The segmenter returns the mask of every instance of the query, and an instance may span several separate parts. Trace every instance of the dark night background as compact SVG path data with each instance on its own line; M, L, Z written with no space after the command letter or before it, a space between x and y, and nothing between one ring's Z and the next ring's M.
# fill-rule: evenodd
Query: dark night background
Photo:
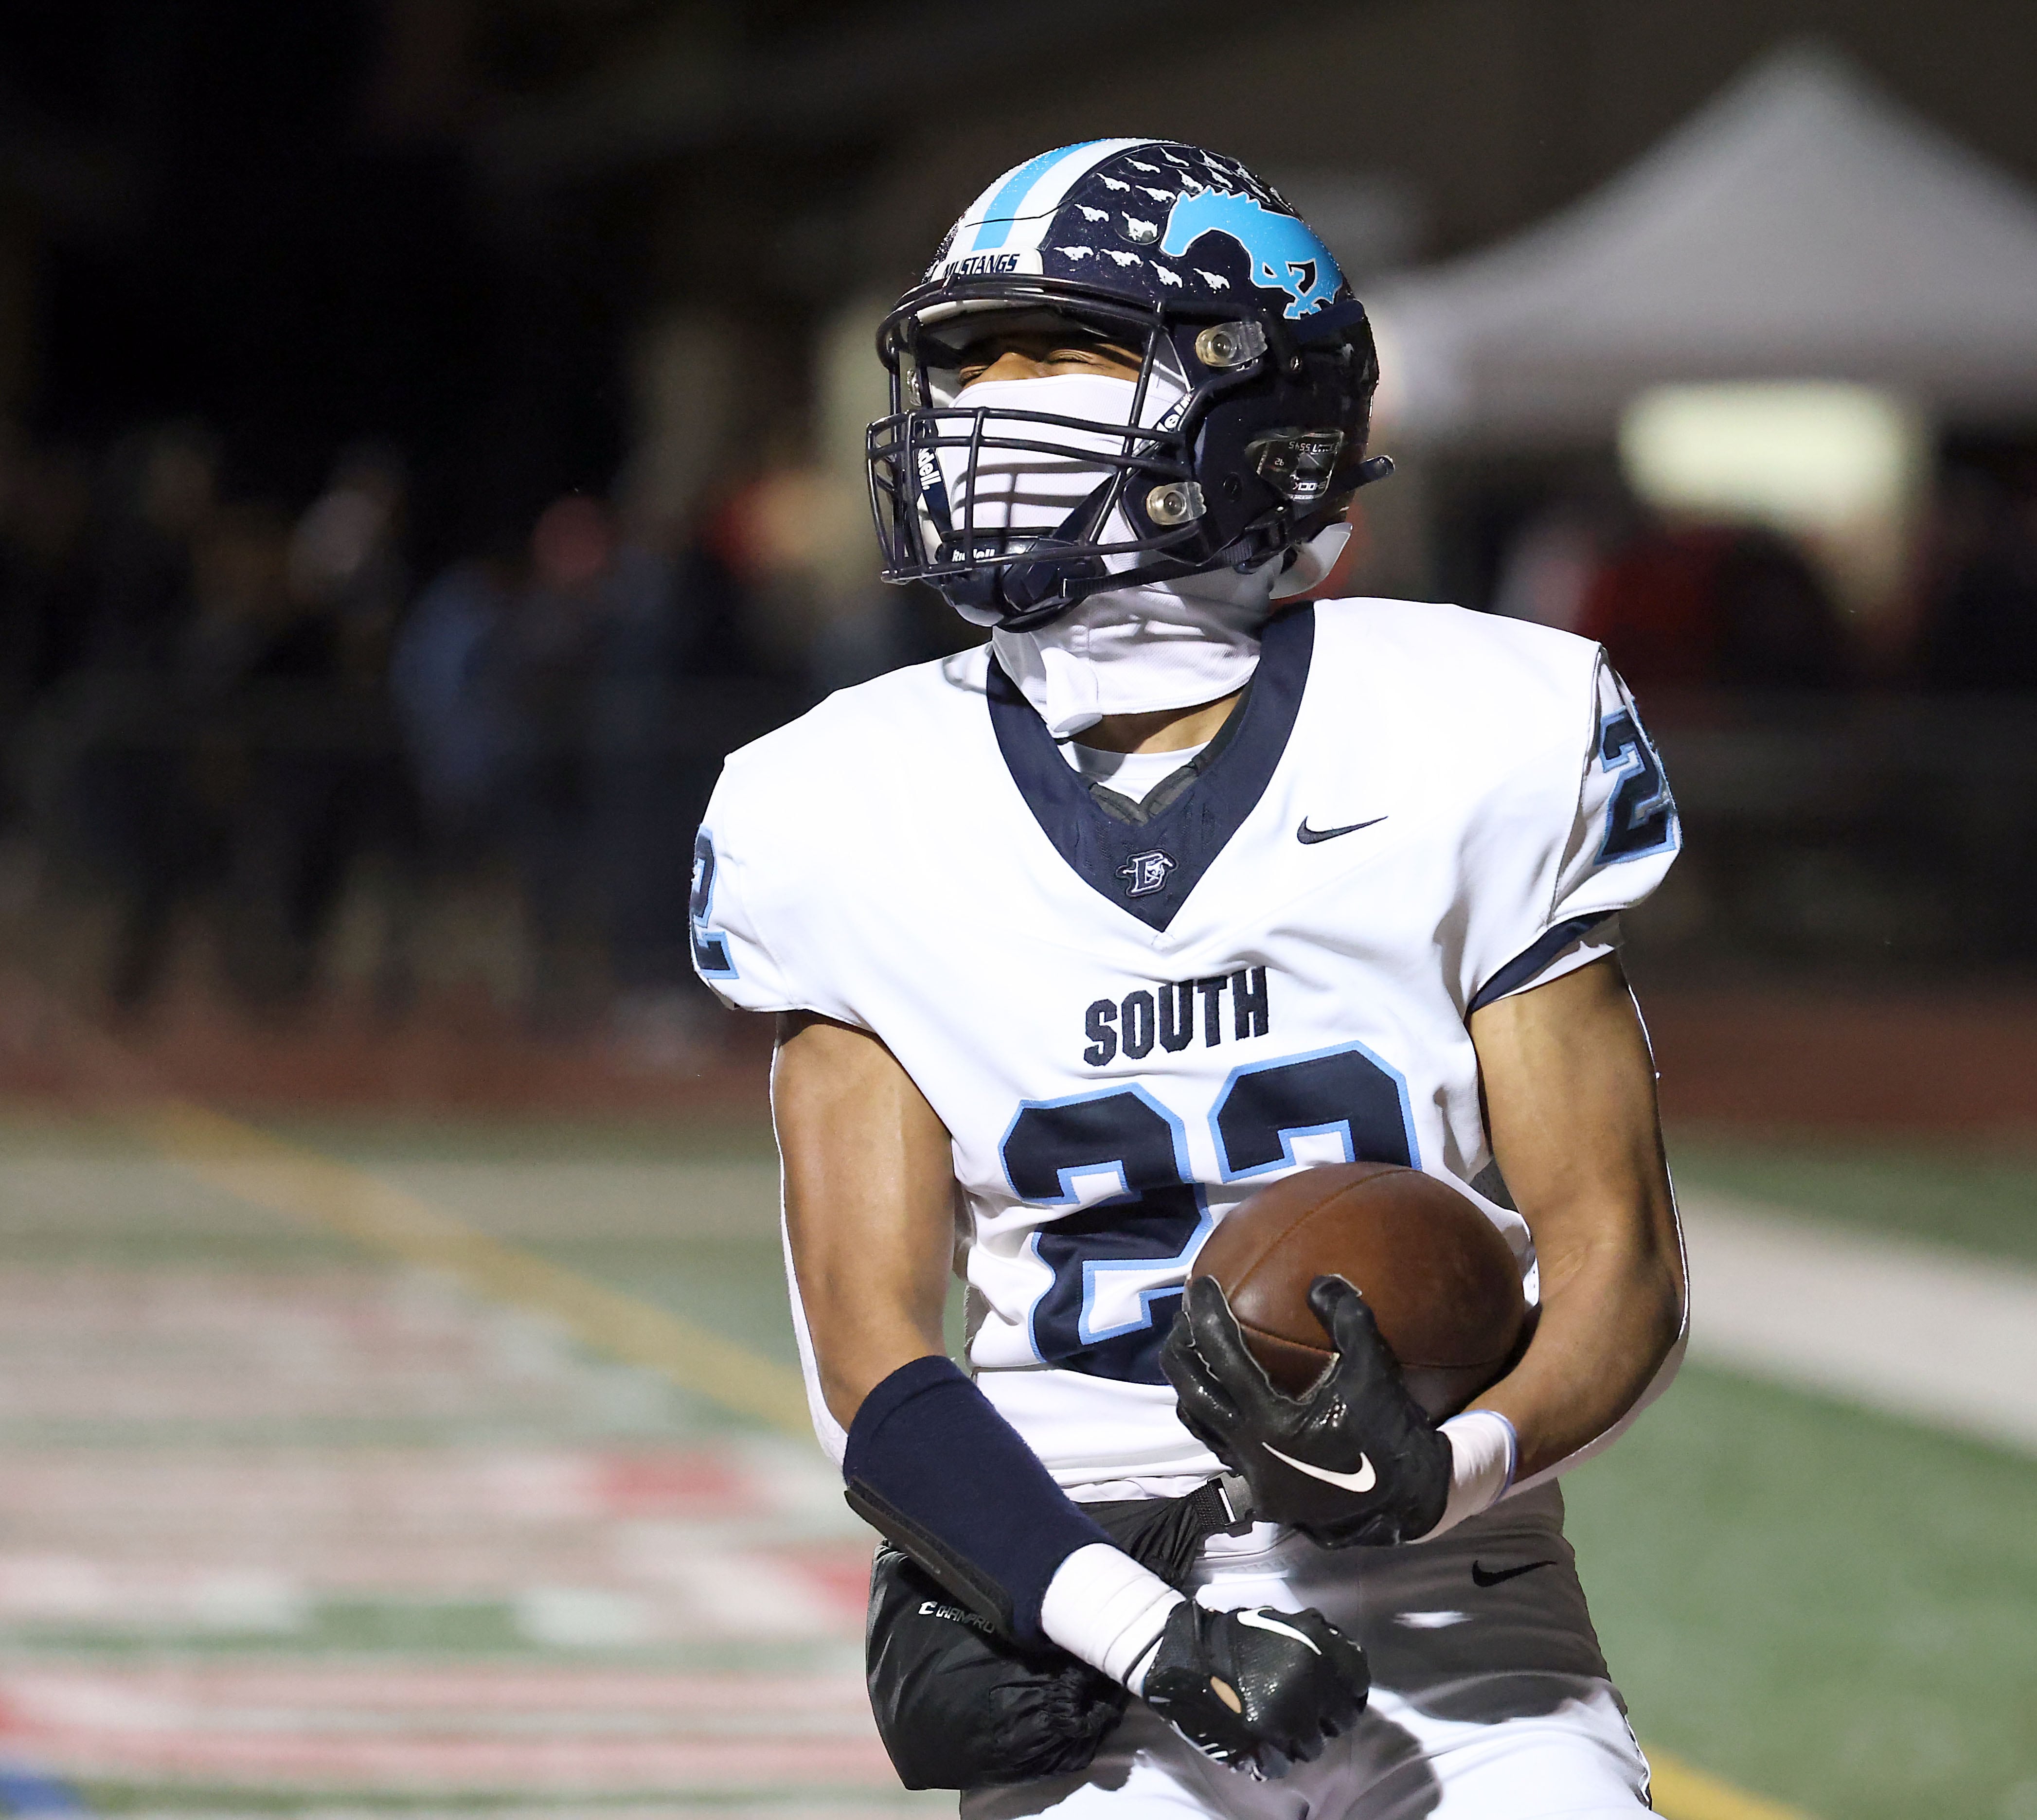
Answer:
M42 248L27 417L40 435L95 441L138 419L201 416L225 438L230 486L301 501L317 489L334 447L357 437L383 436L418 453L435 506L425 526L494 498L512 518L568 486L602 484L618 460L621 421L612 348L641 281L599 217L558 211L539 234L482 187L456 140L377 124L374 106L387 53L387 23L367 8L211 5L17 6L0 23L15 115L40 128L50 177L54 217Z
M297 9L229 0L19 0L0 15L0 419L8 424L0 832L20 952L82 1002L142 1009L189 992L273 1018L303 1015L367 975L390 1008L433 1004L433 969L550 1031L599 1027L617 995L661 997L690 1042L707 1014L682 964L682 840L726 750L836 685L950 648L969 632L932 597L875 586L860 493L860 426L884 406L869 334L968 195L1038 145L1129 129L1204 140L1264 168L1321 222L1361 291L1507 240L1596 192L1766 59L1809 42L1883 104L1952 136L2012 181L2037 182L2037 12L1978 2L1917 15L1886 0L1736 0L1703 9L1593 0L1304 0L1250 26L1211 0L1044 0L1012 7L673 0L386 0ZM1350 587L1510 610L1507 576L1538 527L1589 519L1600 599L1582 610L1650 704L1693 825L1711 833L1635 941L1696 978L1786 972L1917 980L2028 969L2037 826L1976 806L2015 802L2037 665L2037 439L2016 419L1934 425L1933 477L1902 600L1873 627L1849 622L1805 552L1763 527L1661 526L1626 498L1608 432L1492 450L1394 443L1400 476L1372 496ZM1785 809L1739 791L1740 728L1774 723L1779 691L1804 787ZM421 931L469 889L503 912L492 961ZM320 765L272 763L276 726L323 728ZM1969 802L1942 794L1971 750L1994 781Z

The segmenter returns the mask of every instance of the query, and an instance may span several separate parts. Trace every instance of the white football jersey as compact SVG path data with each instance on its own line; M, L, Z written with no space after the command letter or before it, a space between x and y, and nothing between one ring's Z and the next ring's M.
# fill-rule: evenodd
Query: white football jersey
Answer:
M1680 840L1674 803L1631 700L1597 646L1561 632L1437 605L1349 599L1286 610L1269 625L1253 685L1182 790L1163 785L1151 815L1094 797L984 647L848 689L729 757L697 846L693 941L698 970L730 1005L758 1011L808 1010L875 1033L909 1073L947 1127L966 1209L972 1363L979 1385L1063 1483L1081 1496L1174 1491L1221 1468L1180 1424L1156 1357L1196 1252L1226 1214L1267 1181L1310 1164L1367 1158L1415 1165L1466 1190L1491 1164L1467 1018L1474 1007L1607 953L1616 916L1661 880ZM1517 1214L1478 1196L1516 1252L1532 1293L1532 1247ZM841 1432L814 1395L816 1425L839 1454Z

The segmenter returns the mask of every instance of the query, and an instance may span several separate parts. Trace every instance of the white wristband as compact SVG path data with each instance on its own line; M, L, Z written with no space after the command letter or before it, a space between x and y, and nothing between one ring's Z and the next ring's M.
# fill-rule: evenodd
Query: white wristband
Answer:
M1092 1543L1073 1551L1056 1570L1041 1605L1041 1628L1055 1644L1138 1694L1155 1647L1174 1607L1184 1602L1184 1595L1117 1547Z
M1511 1487L1518 1461L1518 1439L1510 1420L1496 1411L1480 1408L1451 1418L1442 1425L1440 1432L1449 1441L1453 1459L1451 1486L1443 1516L1435 1527L1420 1539L1430 1540L1495 1505Z

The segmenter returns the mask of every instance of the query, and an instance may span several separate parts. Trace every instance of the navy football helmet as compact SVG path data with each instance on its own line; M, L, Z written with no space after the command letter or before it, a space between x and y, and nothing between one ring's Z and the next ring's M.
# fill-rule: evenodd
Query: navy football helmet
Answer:
M970 618L1014 631L1043 625L1095 592L1230 568L1253 568L1302 546L1341 517L1352 490L1391 471L1391 461L1365 454L1378 366L1368 319L1330 253L1275 190L1236 161L1178 142L1119 138L1063 148L1020 164L989 187L952 228L922 281L906 293L880 327L878 349L890 373L892 410L867 432L871 500L888 581L928 580ZM1043 330L1113 344L1140 359L1128 413L1114 422L958 401L971 347L994 335ZM980 508L989 467L1074 466L1076 449L1083 484L1071 508L1027 523Z

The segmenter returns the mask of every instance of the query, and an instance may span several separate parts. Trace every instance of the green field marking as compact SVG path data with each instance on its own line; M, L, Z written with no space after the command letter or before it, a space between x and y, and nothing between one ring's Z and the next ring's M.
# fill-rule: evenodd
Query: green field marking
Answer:
M399 1672L439 1662L467 1667L478 1663L595 1671L611 1669L703 1675L809 1675L825 1671L852 1682L860 1678L863 1666L860 1644L823 1639L678 1638L637 1642L565 1643L531 1635L515 1602L505 1599L389 1599L319 1600L306 1627L276 1634L190 1631L165 1626L145 1631L9 1623L4 1632L6 1657L17 1668L38 1663L116 1669L172 1660L195 1667L274 1664L289 1671L310 1661L383 1662Z
M641 1127L623 1127L620 1155L557 1134L544 1143L525 1138L503 1157L489 1154L494 1127L463 1126L431 1142L427 1134L402 1130L390 1142L357 1126L339 1129L345 1162L448 1214L491 1239L519 1248L578 1275L652 1304L788 1369L797 1369L797 1355L784 1286L778 1220L778 1169L767 1131L759 1133L686 1131L663 1144Z
M466 1116L264 1114L263 1128L323 1154L363 1165L465 1161L501 1166L535 1161L591 1161L603 1165L644 1162L762 1161L776 1166L776 1151L760 1078L754 1110L613 1120L576 1116L517 1118Z
M530 1248L584 1277L616 1286L747 1347L780 1370L796 1372L799 1367L779 1247L775 1237L766 1245L710 1240L673 1240L664 1244L590 1241L535 1243Z
M0 1098L0 1155L9 1158L42 1156L104 1161L123 1158L149 1161L155 1157L154 1147L132 1128L119 1112Z
M343 1159L447 1210L495 1237L512 1242L588 1239L665 1244L676 1239L740 1240L777 1248L780 1231L777 1169L773 1160L678 1157L605 1163L585 1159L528 1158L508 1163L466 1161L424 1161L371 1156Z
M353 1167L190 1103L164 1101L130 1113L134 1129L159 1146L165 1157L208 1184L257 1206L322 1223L370 1250L450 1274L483 1293L556 1320L583 1343L615 1357L662 1373L682 1387L737 1414L804 1437L810 1431L803 1385L797 1372L642 1299L569 1271L535 1252L497 1240L414 1195Z
M1614 1449L1566 1479L1572 1534L1608 1658L1644 1736L1776 1797L1848 1820L2001 1820L2008 1793L2037 1777L2037 1463L1812 1397L1703 1368L1687 1367L1675 1389Z
M279 1223L271 1213L228 1198L163 1165L160 1156L119 1128L96 1121L43 1125L0 1120L0 1261L15 1268L106 1264L142 1268L196 1264L279 1268L357 1259L358 1250L319 1227Z
M1880 1233L1933 1241L2037 1263L2037 1154L1996 1149L1884 1144L1870 1140L1778 1142L1743 1140L1711 1131L1672 1133L1669 1154L1678 1182Z

